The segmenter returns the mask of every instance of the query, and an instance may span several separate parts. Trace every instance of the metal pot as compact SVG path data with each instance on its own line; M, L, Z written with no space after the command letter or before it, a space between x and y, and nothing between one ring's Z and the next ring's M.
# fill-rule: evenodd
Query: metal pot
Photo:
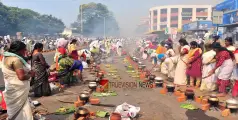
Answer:
M88 101L89 99L89 94L83 93L81 93L79 97L80 97L80 100L84 101Z
M97 78L98 77L103 78L104 76L105 75L101 72L98 72Z
M166 87L168 92L174 92L175 88L176 87L172 84L168 84Z
M156 86L157 87L163 87L163 82L159 81L157 81L155 82Z
M133 57L133 61L134 61L138 58L135 57Z
M92 66L95 67L97 66L95 62L94 62Z
M94 90L95 89L96 91L97 83L95 82L89 82L89 88Z
M238 101L234 99L229 99L227 100L226 101L226 105L228 109L238 109Z
M186 95L187 99L193 100L194 99L194 95L195 95L194 91L190 89L187 89L185 92L185 97Z
M74 115L76 120L81 117L88 117L89 116L89 112L86 108L80 107L75 111Z
M210 103L210 106L214 107L218 107L219 105L219 100L217 96L218 95L213 94L211 95L210 96L208 100L208 103Z
M156 76L154 75L149 75L149 80L155 80Z
M146 68L146 65L139 65L138 68L142 70Z
M163 78L159 77L156 77L155 80L157 82L163 82Z
M89 90L85 90L81 93L86 94L90 94L90 91Z
M134 62L139 62L139 60L140 59L136 58L135 57Z
M95 80L97 82L99 82L101 79L97 77Z

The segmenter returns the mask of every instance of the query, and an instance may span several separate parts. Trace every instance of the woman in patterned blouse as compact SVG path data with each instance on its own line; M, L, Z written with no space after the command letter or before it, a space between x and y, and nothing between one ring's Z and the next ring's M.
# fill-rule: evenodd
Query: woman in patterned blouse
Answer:
M234 66L234 62L232 61L234 57L233 53L228 50L220 45L219 43L214 43L213 46L214 51L216 51L216 63L215 68L210 71L209 74L210 75L214 74L216 70L217 82L217 83L219 90L219 96L225 96L227 92L226 89L230 84L230 80L233 70Z

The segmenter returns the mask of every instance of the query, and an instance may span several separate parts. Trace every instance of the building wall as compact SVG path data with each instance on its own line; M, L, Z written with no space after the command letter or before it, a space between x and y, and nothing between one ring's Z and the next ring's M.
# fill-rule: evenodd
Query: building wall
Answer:
M164 30L165 27L172 28L176 28L181 29L183 24L190 23L188 22L196 21L198 17L201 18L207 18L204 20L211 20L212 8L212 6L210 5L172 5L170 6L164 6L154 7L149 10L150 14L150 29L151 31L158 30ZM172 8L174 8L178 8L178 11L172 11ZM201 8L201 11L204 9L206 9L206 11L202 12L199 12L200 10ZM186 12L183 12L187 10L188 11L186 17L185 16ZM157 11L157 14L153 14L156 13L153 11ZM167 11L167 13L163 13ZM166 19L166 23L165 21ZM177 27L176 25L177 23ZM173 9L174 10L176 9ZM197 11L198 10L198 13ZM177 20L174 20L175 19Z

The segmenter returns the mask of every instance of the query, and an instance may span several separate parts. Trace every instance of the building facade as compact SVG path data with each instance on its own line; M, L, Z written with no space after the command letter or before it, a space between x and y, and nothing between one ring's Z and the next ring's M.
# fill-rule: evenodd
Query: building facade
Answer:
M213 7L213 11L219 11L223 12L223 15L222 24L218 24L219 28L218 32L220 32L223 36L223 38L227 37L231 37L235 40L238 40L238 0L224 0L224 1L220 3Z
M211 20L212 10L212 6L210 5L171 5L167 6L162 6L154 7L149 10L150 12L150 31L159 31L164 30L167 28L173 28L182 29L183 24L185 24L189 23L193 21L202 20Z

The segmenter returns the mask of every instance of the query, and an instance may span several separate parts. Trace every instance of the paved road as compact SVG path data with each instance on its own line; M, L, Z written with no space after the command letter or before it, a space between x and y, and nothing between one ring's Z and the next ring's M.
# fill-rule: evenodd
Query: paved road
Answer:
M54 52L49 52L51 53L45 53L44 55L46 60L49 65L51 65L53 62ZM3 85L4 85L3 74L1 70L0 75L0 86Z

